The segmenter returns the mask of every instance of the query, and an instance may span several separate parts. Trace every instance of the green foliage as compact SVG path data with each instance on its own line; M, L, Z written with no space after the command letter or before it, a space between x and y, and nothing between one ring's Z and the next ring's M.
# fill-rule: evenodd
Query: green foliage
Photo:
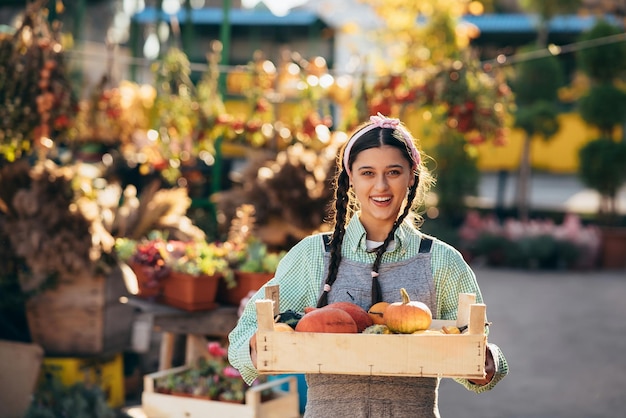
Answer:
M542 58L523 61L517 65L516 70L515 77L511 82L511 87L515 95L516 102L519 107L531 105L539 101L556 102L558 98L558 89L564 85L564 77L561 63L557 57L551 56ZM520 50L523 53L531 52L537 47L525 47Z
M579 66L588 76L597 81L608 82L612 81L626 69L626 43L622 42L608 43L610 44L596 46L589 48L584 48L577 53L577 57ZM592 29L581 36L581 41L592 41L596 39L617 35L622 33L621 29L606 22L601 19Z
M582 0L520 0L520 4L524 10L537 13L544 18L548 19L561 13L571 13L576 11L582 4Z
M465 140L462 135L451 133L450 137L436 145L434 152L437 162L437 166L433 172L437 180L435 189L438 197L438 202L437 206L441 213L442 217L446 218L450 223L454 224L462 220L465 214L465 197L469 195L476 195L480 173L477 167L476 157L467 152Z
M584 183L601 194L601 198L599 213L600 217L608 217L604 222L611 223L616 214L615 197L619 188L626 182L626 142L617 142L613 141L615 129L626 120L626 94L615 86L614 80L626 67L626 45L620 42L581 50L578 54L578 65L584 71L597 83L586 96L581 99L579 105L581 116L588 123L600 129L601 137L586 144L579 152L579 176ZM620 30L600 20L588 33L583 36L583 40L592 40L618 34Z
M608 138L599 138L588 143L580 149L579 154L580 162L579 175L584 184L598 191L600 194L608 196L615 196L623 183L626 182L626 141L617 142Z
M527 236L512 240L503 236L484 233L472 245L471 252L474 257L484 258L487 264L492 266L531 269L551 269L572 268L580 254L581 249L571 242L565 241L548 234L533 236Z
M48 375L35 391L33 400L24 418L63 418L67 417L78 418L115 418L115 412L107 405L105 395L100 387L79 383L69 386L65 386L56 378Z
M199 275L204 274L210 276L214 275L218 273L225 274L229 274L229 267L226 258L226 249L214 242L198 241L190 242L169 242L167 246L167 251L164 257L167 265L171 266L172 270L194 275Z
M244 258L237 269L243 272L250 272L271 273L275 272L280 259L284 256L285 252L275 253L268 252L267 245L258 239L254 239L247 243L247 245Z
M586 122L599 128L603 136L611 136L617 126L626 120L626 93L610 84L605 83L592 87L588 95L584 96L579 102L579 107L581 116Z
M550 138L558 132L559 128L559 123L557 118L558 112L554 103L543 100L541 100L529 105L518 109L515 115L515 126L522 129L531 137L535 135L539 135L544 139Z

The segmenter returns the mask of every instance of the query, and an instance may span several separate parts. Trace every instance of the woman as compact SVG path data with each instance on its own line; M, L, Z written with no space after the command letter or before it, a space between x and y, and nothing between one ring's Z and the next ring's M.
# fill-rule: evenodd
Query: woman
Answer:
M397 302L400 288L405 287L411 298L429 305L435 319L456 319L458 293L475 293L477 302L483 301L475 276L458 251L447 244L420 232L416 227L412 209L421 203L431 181L413 138L401 122L378 114L354 132L342 151L335 186L335 227L329 240L322 234L310 235L293 247L281 262L270 284L278 284L280 289L280 311L301 311L308 306L320 306L339 301L349 301L367 309L378 301ZM439 378L432 378L312 374L306 376L308 388L305 418L366 417L439 417L437 401ZM229 359L248 383L256 377L256 316L254 300L265 294L263 288L248 303L236 327L229 336ZM479 380L455 379L469 390L479 393L489 390L508 373L508 364L497 346L489 343L486 354L486 378Z

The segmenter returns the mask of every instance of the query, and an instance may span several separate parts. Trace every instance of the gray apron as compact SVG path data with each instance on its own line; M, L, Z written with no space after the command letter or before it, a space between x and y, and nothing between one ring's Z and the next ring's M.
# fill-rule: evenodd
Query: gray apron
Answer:
M434 378L317 374L306 374L308 388L306 409L303 418L419 418L424 417L439 418L437 399L439 380ZM404 287L412 300L424 302L436 315L436 296L431 267L431 239L423 239L419 252L415 257L399 262L381 264L379 279L384 300L391 303L401 301L400 288ZM371 304L371 268L373 263L361 263L342 259L337 278L328 295L329 303L344 301L355 303L367 310ZM326 271L328 267L329 255L326 251L325 259Z

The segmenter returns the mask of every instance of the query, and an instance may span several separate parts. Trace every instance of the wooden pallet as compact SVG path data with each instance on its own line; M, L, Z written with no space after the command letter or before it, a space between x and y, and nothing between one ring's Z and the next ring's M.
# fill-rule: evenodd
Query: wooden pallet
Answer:
M483 378L487 338L485 331L486 305L475 303L475 294L460 294L459 299L459 315L456 321L433 320L431 329L440 330L442 326L457 326L468 325L467 331L462 334L446 334L440 333L379 335L371 334L333 334L302 332L275 332L273 328L276 302L271 299L258 300L256 304L258 325L257 344L257 367L260 373L274 374L291 373L351 374L358 375L439 377L462 378Z

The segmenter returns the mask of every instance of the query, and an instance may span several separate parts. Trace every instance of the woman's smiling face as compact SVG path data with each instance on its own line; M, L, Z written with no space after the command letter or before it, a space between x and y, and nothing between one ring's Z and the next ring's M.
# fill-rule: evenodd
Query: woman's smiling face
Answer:
M368 239L383 241L396 219L404 201L407 195L407 188L412 185L414 178L409 161L403 155L399 149L386 145L380 147L367 149L358 154L351 167L351 183L357 198L360 202L361 212L360 220L368 233Z

